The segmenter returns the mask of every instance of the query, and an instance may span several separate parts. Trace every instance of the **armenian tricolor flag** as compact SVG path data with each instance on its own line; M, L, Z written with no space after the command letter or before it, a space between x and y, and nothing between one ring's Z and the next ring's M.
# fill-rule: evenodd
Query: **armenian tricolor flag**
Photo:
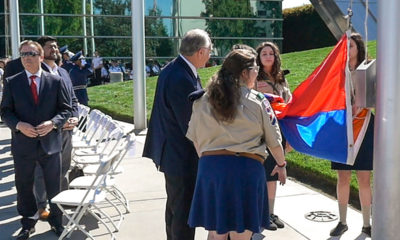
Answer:
M320 65L312 72L310 76L297 87L293 93L292 99L287 105L280 103L272 104L280 124L281 129L285 137L294 149L300 152L320 158L327 159L336 162L352 165L359 149L367 127L370 113L369 110L363 111L359 111L357 115L362 115L365 117L355 118L355 131L353 131L353 118L351 100L351 93L352 89L351 74L348 67L348 56L349 42L347 32L340 40L334 48Z

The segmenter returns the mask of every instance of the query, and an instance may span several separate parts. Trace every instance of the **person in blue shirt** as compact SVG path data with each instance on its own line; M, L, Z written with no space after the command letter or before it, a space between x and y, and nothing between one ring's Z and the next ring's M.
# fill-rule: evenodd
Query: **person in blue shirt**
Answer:
M93 74L92 73L90 69L90 65L88 64L83 64L83 58L82 53L81 51L77 53L70 59L73 63L74 61L74 65L72 68L69 72L75 94L78 99L79 103L87 106L89 100L86 87L87 89L88 77Z

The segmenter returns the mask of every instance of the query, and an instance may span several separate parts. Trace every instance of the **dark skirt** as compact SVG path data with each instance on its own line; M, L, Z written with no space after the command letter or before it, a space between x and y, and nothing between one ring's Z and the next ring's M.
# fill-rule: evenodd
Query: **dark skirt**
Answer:
M275 174L271 176L271 174L276 165L276 161L274 157L272 155L268 148L267 147L268 156L264 162L263 166L264 165L266 177L267 182L274 181L278 181L278 173ZM285 150L286 140L283 135L282 131L281 132L282 140L281 144Z
M260 162L246 157L228 156L221 155L217 156L205 156L200 158L195 190L193 198L188 222L191 227L203 227L207 230L212 231L217 231L218 234L223 234L230 231L243 232L247 230L258 233L263 228L267 228L269 224L268 217L268 199L266 185L266 181L264 169Z
M331 169L338 170L364 170L371 171L373 168L373 155L374 127L374 115L371 115L370 121L368 127L356 158L353 166L334 162L331 162Z
M276 162L273 156L272 155L268 155L268 156L264 162L264 165L266 177L266 181L277 181L278 179L278 175L276 172L276 174L271 176L271 174L276 165Z

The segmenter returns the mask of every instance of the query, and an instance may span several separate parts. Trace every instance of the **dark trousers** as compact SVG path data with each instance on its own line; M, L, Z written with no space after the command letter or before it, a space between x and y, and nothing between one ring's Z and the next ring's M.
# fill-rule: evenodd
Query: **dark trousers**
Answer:
M69 182L67 173L70 168L71 163L72 143L72 131L71 130L67 131L62 131L62 144L61 165L61 191L68 189ZM47 198L46 189L43 172L41 166L37 163L35 171L34 188L34 192L37 204L37 208L46 208L47 202Z
M188 219L196 180L196 176L173 176L165 174L164 173L166 184L167 200L165 214L166 229L167 235L167 240L194 240L195 228L189 227L188 223Z
M15 182L17 193L17 207L18 213L22 216L21 223L23 228L29 228L35 226L36 220L29 218L34 216L37 211L36 200L33 191L34 175L36 164L40 165L42 169L48 198L50 205L51 214L48 220L50 224L55 225L61 224L62 220L62 213L58 207L54 204L52 204L50 200L60 192L60 153L49 155L46 154L38 144L37 150L28 156L21 156L14 153Z
M103 84L102 83L101 72L101 68L96 69L94 71L94 75L92 79L91 85L94 86Z
M68 175L68 171L70 168L71 163L72 145L72 130L67 130L69 131L62 131L62 144L61 167L61 191L69 189L68 188L69 182Z

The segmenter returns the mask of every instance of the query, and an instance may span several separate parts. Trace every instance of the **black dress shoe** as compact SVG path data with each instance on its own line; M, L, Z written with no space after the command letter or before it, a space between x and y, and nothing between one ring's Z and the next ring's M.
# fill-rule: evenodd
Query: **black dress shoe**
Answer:
M58 236L60 236L64 230L64 227L61 225L51 225L51 230Z
M270 217L273 223L276 223L274 224L278 227L276 228L284 228L284 223L280 220L278 216L274 214L271 214Z
M367 226L369 227L362 227L362 233L364 233L369 237L371 237L371 226Z
M331 230L330 235L331 236L340 236L345 232L349 229L348 228L347 224L342 224L344 223L339 222L337 226L335 228Z
M34 233L35 232L35 228L33 227L29 229L22 229L17 236L16 240L25 240L29 239L30 235Z
M269 225L266 229L270 231L276 231L278 227L277 226L272 220L271 218L269 221Z

